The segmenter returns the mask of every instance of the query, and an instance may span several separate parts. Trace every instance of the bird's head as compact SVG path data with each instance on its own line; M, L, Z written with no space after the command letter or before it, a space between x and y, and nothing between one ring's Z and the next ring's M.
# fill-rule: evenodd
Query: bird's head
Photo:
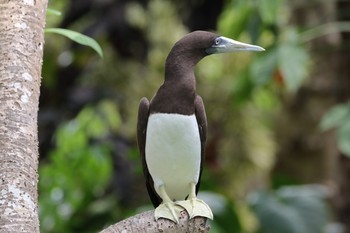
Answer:
M175 44L171 50L167 58L166 65L166 77L176 75L182 72L192 71L194 66L203 58L208 55L222 53L227 53L241 51L264 51L263 47L248 44L233 40L229 38L223 37L211 32L203 31L195 31L186 35L178 41Z
M180 45L183 49L196 50L200 50L205 51L206 55L221 53L227 53L241 51L253 51L257 52L261 51L265 51L265 49L259 46L243 43L226 37L220 36L214 33L205 31L195 31L188 34L181 39L176 43L174 47L180 47Z
M193 60L199 60L204 57L208 55L214 54L235 52L242 51L253 51L257 52L260 51L264 51L265 49L259 46L244 43L225 37L216 34L211 32L203 31L195 31L186 35L177 42L172 49L172 55L175 55L175 57L182 58L185 56L189 56L193 58L198 58Z

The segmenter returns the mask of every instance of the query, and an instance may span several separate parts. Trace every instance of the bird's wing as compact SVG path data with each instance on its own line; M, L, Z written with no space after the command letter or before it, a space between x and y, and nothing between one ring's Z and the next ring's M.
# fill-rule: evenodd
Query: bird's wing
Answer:
M150 104L147 98L143 97L140 102L138 112L137 133L137 140L140 153L142 161L144 177L145 177L147 190L151 200L154 206L156 207L160 204L162 200L161 199L157 194L154 188L154 183L152 178L148 170L148 168L146 162L145 154L146 136L147 127L149 115L150 114L149 109Z
M201 156L200 173L198 182L196 186L196 192L198 192L200 184L200 180L203 166L205 158L205 150L207 135L207 122L204 104L202 98L198 95L197 94L195 101L195 113L198 125L201 143Z

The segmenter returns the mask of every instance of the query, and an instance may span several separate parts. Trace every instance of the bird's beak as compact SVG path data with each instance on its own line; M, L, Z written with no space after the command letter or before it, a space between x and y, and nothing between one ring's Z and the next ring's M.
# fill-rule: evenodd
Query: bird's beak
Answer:
M255 51L253 52L265 51L265 49L259 46L255 45L248 44L233 40L232 39L221 36L216 38L214 44L210 47L206 49L207 54L225 53L241 51Z

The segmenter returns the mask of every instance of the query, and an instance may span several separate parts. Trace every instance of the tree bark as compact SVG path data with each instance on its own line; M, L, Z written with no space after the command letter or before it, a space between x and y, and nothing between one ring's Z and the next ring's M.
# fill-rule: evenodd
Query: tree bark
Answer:
M210 229L210 227L207 222L207 219L202 217L196 217L190 220L186 211L182 211L179 220L179 225L169 220L165 219L159 219L157 222L154 218L154 210L136 215L115 224L111 226L100 232L101 233L122 233L126 232L141 233L147 232L152 233L162 232L163 233L208 233Z
M38 175L38 151L37 118L44 39L43 32L46 14L47 0L0 0L0 232L39 232L38 208L37 201L38 195L37 191Z

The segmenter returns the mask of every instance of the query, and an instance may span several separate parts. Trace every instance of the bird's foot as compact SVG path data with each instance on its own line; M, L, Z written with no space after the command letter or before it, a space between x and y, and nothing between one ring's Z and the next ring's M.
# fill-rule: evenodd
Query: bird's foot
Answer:
M200 216L208 218L212 220L213 219L213 215L211 210L209 206L202 200L201 200L196 197L194 197L187 200L181 201L177 201L176 204L183 207L188 213L191 219L192 218L198 216Z
M159 218L163 218L171 220L177 223L179 223L179 216L181 211L184 210L182 207L173 202L167 202L160 204L155 210L154 216L157 221Z

